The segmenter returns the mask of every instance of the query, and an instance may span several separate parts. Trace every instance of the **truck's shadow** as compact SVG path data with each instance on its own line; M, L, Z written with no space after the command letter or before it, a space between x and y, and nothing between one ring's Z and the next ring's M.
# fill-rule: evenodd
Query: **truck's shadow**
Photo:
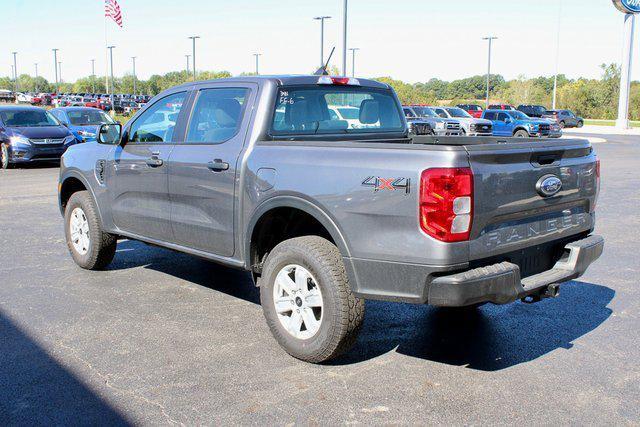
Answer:
M58 361L0 311L0 426L19 425L134 425L131 421L84 383L81 378Z
M559 348L571 349L573 341L595 329L612 314L607 306L616 293L610 288L592 283L574 281L561 286L561 297L530 305L519 302L503 306L487 305L475 310L442 309L419 305L367 301L364 325L356 345L350 352L329 364L341 365L362 362L394 350L402 354L427 360L489 371L502 369L535 359ZM259 305L259 290L254 286L247 273L220 266L182 254L150 247L138 242L123 241L119 243L118 250L127 256L117 256L110 268L123 269L141 265Z

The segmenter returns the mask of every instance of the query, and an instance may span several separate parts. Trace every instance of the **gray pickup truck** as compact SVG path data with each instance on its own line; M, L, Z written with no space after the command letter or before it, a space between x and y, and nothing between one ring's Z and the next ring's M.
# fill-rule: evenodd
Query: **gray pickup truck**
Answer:
M475 307L485 303L506 304L520 299L531 303L558 294L558 284L579 277L604 249L603 237L593 235L600 166L589 141L471 137L409 136L401 104L390 86L370 80L321 76L239 77L191 83L169 89L154 98L125 125L101 125L97 142L73 145L62 157L59 182L59 198L69 252L80 268L103 269L113 260L118 239L132 239L180 251L251 272L260 291L265 319L277 341L293 356L313 363L335 358L353 344L364 318L364 298L408 302L446 307ZM351 126L329 114L328 105L357 107L359 126Z

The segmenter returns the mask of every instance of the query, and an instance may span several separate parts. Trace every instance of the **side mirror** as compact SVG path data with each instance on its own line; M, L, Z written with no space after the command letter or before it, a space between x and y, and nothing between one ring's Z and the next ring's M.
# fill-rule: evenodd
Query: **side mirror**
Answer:
M100 126L97 139L100 144L114 145L119 143L121 138L122 130L122 125L117 123L115 124L103 124Z

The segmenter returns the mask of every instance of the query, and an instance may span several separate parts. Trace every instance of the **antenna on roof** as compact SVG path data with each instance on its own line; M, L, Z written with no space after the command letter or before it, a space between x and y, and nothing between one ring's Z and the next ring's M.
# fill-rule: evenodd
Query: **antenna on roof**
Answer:
M327 70L328 65L331 58L335 50L335 46L334 46L331 51L329 56L324 66L322 66L315 71L314 75L329 75L329 73Z

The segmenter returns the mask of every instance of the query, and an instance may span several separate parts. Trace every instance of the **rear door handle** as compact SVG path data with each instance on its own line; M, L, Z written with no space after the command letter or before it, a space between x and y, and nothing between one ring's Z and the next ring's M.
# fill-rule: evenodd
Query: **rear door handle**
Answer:
M207 166L210 170L218 172L228 170L229 168L229 163L225 162L224 162L220 159L215 159L214 161L210 161Z
M163 165L163 160L156 157L153 157L146 160L146 164L151 167L159 167Z

